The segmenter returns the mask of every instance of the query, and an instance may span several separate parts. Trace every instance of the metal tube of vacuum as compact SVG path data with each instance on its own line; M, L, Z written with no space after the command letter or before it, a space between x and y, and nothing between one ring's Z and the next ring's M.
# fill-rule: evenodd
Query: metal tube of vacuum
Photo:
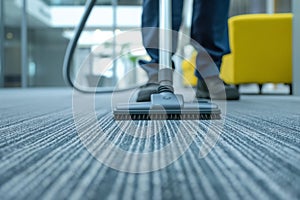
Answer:
M172 61L171 63L172 51L172 10L171 12L172 4L172 0L160 0L159 11L160 15L159 38L159 79L160 85L165 85L172 86L173 84Z

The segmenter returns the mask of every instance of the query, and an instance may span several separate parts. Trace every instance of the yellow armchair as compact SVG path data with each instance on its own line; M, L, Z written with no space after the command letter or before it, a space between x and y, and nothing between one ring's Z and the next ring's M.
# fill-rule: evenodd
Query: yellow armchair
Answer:
M249 14L245 15L235 16L229 19L229 37L231 50L230 54L224 56L221 68L220 77L227 83L232 84L255 83L261 84L266 83L292 83L292 14Z

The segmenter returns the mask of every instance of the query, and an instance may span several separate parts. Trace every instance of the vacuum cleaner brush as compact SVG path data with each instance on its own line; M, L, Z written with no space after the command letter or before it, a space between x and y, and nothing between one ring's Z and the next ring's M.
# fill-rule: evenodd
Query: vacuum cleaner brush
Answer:
M119 104L113 111L114 116L115 120L216 120L221 119L221 112L217 105L207 101L203 101L189 102L187 103L183 101L182 95L176 95L170 92L164 92L157 94L152 94L150 102L142 102L126 104Z

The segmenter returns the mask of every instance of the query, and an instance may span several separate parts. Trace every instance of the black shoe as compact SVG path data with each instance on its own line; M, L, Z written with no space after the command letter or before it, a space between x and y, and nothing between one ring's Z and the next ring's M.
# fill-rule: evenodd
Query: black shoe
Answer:
M158 93L158 89L159 85L158 80L158 74L152 74L154 75L150 76L148 82L144 85L139 88L139 92L138 92L136 101L139 102L146 102L151 100L151 95L154 94ZM140 59L139 63L142 68L147 72L147 66L150 67L154 67L159 65L156 63L148 63L147 61L141 60ZM173 61L172 62L172 67L173 71L175 69L175 65Z
M138 92L136 101L139 102L143 102L150 101L151 99L151 95L154 94L158 93L158 89L159 85L158 83L148 83L140 87L139 92Z
M218 77L211 77L211 78L204 79L207 81L205 83L204 80L198 80L197 85L196 94L196 98L200 98L218 100L239 100L240 96L238 90L235 86L226 84Z

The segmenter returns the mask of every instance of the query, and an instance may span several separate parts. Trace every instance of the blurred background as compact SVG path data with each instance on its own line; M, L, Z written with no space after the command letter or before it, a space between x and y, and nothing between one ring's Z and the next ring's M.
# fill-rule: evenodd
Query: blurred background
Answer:
M67 45L74 32L74 27L78 24L84 9L85 0L1 0L1 23L0 25L1 47L0 51L1 55L0 87L10 88L13 87L61 87L66 86L63 79L62 72L63 61ZM101 83L103 86L112 84L123 74L116 74L116 68L123 65L135 67L137 58L147 55L142 51L127 54L125 58L120 59L117 63L113 63L111 68L104 71L99 68L102 62L108 62L113 54L119 54L127 48L135 45L131 41L124 43L117 41L106 42L108 38L131 29L140 27L141 9L142 0L98 0L97 5L93 10L85 29L80 38L73 61L73 65L74 69L79 66L84 59L92 52L94 53L90 66L86 72L87 81L93 81L93 78L103 74L105 78ZM230 16L249 13L272 13L291 12L291 0L231 0ZM100 51L93 51L96 46Z

